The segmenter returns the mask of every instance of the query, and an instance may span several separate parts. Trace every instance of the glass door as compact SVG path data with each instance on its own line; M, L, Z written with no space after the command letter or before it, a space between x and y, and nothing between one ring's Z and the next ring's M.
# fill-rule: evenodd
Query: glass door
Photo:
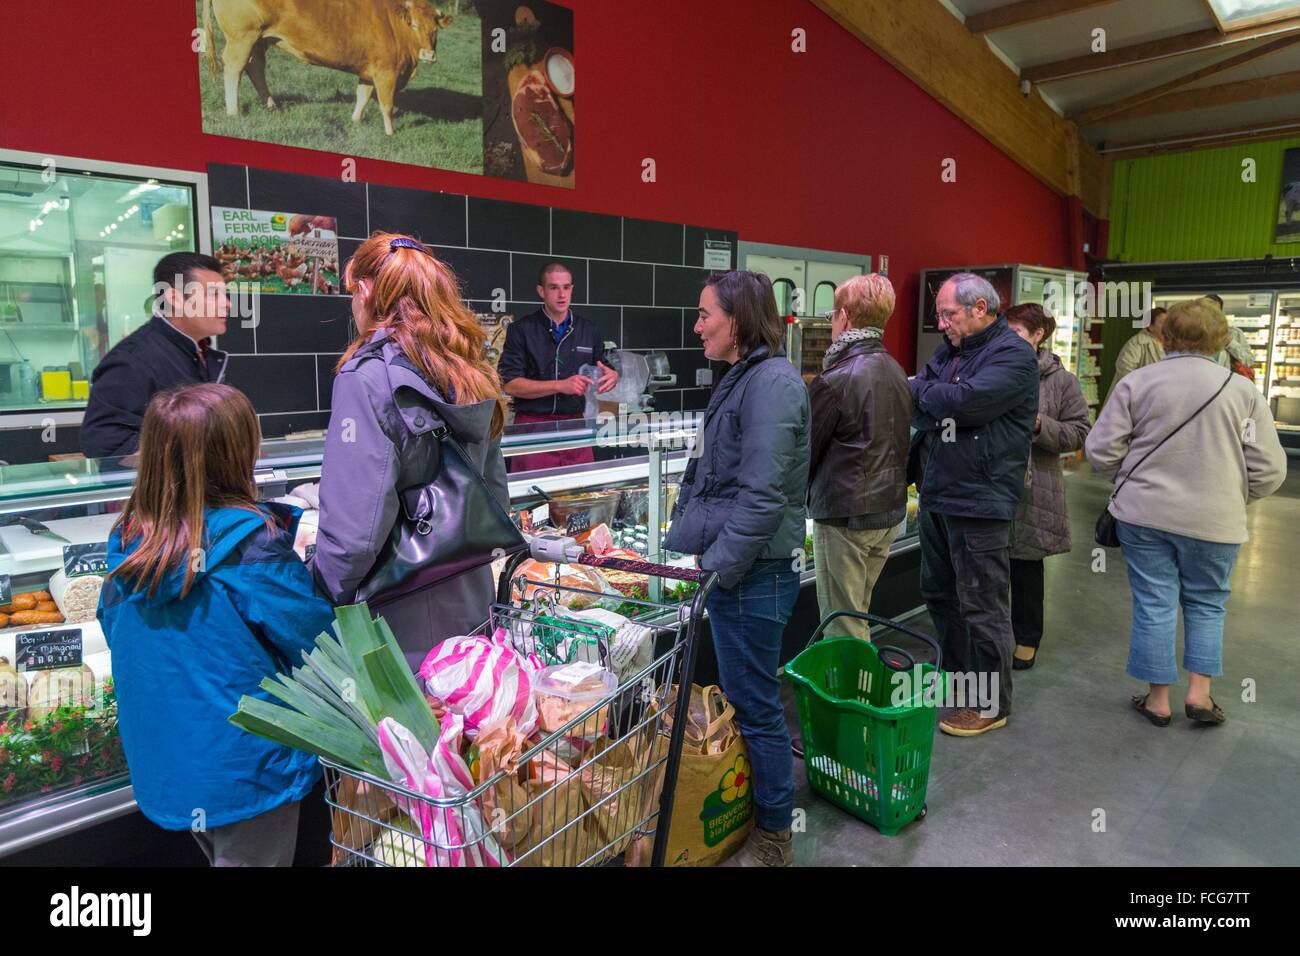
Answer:
M1266 396L1279 430L1300 431L1300 292L1278 292L1276 298L1270 370L1268 374Z

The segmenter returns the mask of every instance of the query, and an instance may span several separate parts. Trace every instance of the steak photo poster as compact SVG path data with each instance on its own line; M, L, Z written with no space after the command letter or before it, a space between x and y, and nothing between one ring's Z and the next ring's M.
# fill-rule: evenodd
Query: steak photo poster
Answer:
M550 3L534 2L524 5L514 0L478 0L483 22L483 92L484 110L483 145L485 172L490 175L573 189L575 183L574 128L575 64L573 11Z

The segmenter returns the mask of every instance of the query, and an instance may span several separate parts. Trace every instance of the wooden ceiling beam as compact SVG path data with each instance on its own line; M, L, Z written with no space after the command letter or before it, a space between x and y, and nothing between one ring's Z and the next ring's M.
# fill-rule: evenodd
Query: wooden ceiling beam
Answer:
M1175 79L1121 99L1084 110L1070 117L1083 127L1107 118L1124 113L1135 107L1161 98L1181 88L1209 77L1266 57L1300 43L1300 33L1279 38L1221 61L1183 75Z
M1022 0L1018 2L966 17L965 25L972 34L980 35L1062 16L1097 6L1115 2L1115 0Z
M1096 150L1072 129L1074 125L1054 111L1036 91L1022 96L1017 75L995 56L984 39L971 34L957 17L936 0L813 0L819 8L1027 171L1063 195L1078 194L1086 209L1096 216L1102 205L1103 162Z
M1141 63L1230 46L1260 38L1281 36L1293 32L1300 32L1300 16L1270 24L1236 30L1223 34L1214 28L1161 38L1097 53L1091 53L1022 69L1020 78L1038 84L1086 74L1117 69Z
M1127 120L1247 102L1300 92L1300 70L1287 73L1173 93L1110 116L1110 120Z
M1102 155L1106 160L1127 159L1173 152L1180 152L1211 148L1240 143L1257 142L1294 137L1300 134L1300 115L1271 121L1265 121L1218 131L1212 134L1184 133L1153 139L1149 137L1122 142L1105 144Z

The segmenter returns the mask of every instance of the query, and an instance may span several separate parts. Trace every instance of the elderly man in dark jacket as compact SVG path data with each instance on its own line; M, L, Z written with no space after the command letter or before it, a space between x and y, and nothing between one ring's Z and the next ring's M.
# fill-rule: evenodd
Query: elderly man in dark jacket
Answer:
M939 727L951 735L974 736L1005 725L1011 709L1013 637L1009 603L1009 551L1012 522L1026 487L1028 462L1038 404L1038 368L1034 350L999 317L1000 296L984 278L962 272L945 281L935 301L939 327L947 339L910 384L916 409L909 475L919 472L922 557L921 590L943 646L945 669L956 674L967 699ZM983 698L976 707L969 696L972 679Z

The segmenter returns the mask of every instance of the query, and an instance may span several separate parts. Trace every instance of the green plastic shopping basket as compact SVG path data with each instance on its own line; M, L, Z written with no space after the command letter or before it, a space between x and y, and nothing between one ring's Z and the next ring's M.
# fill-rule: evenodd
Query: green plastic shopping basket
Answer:
M829 614L817 627L805 649L784 667L794 689L802 735L806 775L813 792L891 836L927 812L925 800L937 714L935 694L942 687L941 650L934 638L875 615L842 609ZM892 645L879 646L855 637L836 637L820 640L829 623L840 617L855 617L902 632L932 645L936 663L917 663L909 652Z

